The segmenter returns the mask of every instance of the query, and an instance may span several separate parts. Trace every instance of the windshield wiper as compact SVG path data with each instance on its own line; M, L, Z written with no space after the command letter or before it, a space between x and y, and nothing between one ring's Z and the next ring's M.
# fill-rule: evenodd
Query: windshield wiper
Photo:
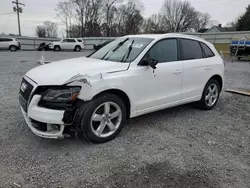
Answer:
M102 61L107 55L108 54L112 51L114 52L118 50L123 44L129 40L129 38L127 38L123 41L122 41L119 43L118 44L115 48L108 51L101 59ZM107 60L110 56L106 59Z
M128 59L133 48L134 47L132 47L135 41L133 40L130 45L127 52L126 52L121 61L122 62L126 62L127 58ZM126 58L125 59L125 57L126 57Z

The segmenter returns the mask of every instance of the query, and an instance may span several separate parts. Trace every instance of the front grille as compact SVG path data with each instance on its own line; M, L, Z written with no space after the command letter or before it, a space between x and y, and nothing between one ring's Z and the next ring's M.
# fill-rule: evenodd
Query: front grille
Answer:
M28 100L33 89L33 85L32 85L23 78L21 83L20 92L20 93L27 102L28 102Z

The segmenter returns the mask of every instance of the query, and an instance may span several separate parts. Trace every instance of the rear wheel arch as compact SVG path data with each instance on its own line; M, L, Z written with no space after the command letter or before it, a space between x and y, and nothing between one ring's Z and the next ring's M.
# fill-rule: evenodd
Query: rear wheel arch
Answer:
M207 83L211 80L215 80L219 82L218 83L220 84L220 93L222 91L223 85L223 80L221 76L219 75L215 75L213 76L209 79Z

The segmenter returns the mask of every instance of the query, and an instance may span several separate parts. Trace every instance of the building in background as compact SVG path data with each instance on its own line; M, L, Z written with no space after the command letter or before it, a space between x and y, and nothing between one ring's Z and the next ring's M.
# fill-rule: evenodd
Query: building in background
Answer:
M227 32L232 32L236 31L236 28L234 27L222 27L222 24L217 25L219 26L213 26L212 28L208 29L204 28L199 30L198 32L201 33L212 33Z

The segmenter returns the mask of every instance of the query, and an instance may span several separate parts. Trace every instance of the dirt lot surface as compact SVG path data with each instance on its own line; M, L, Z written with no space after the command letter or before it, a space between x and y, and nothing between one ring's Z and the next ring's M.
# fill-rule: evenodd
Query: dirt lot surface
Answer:
M229 188L233 187L244 188L250 188L250 97L222 92L220 100L215 109L211 111L202 111L190 105L186 105L131 119L118 137L113 141L99 145L84 142L74 138L61 140L50 140L37 137L30 131L21 114L18 101L18 92L21 79L25 72L37 65L42 52L0 52L0 174L0 187L51 188L64 187L86 187L109 188L114 187L143 188L156 187ZM236 62L232 64L226 62L226 79L225 88L250 87L250 64L246 62ZM68 52L45 52L45 60L58 60L86 55L86 53Z

